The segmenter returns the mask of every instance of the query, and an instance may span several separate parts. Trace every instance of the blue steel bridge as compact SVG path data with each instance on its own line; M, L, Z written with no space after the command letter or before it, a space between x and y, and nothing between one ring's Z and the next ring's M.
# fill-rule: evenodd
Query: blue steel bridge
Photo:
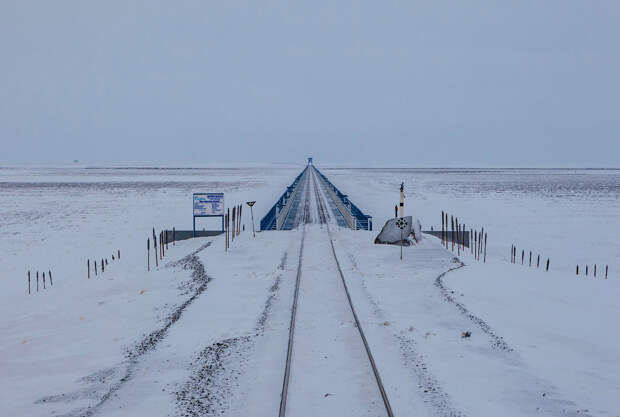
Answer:
M363 213L351 200L336 187L317 169L310 162L306 167L287 188L269 211L262 219L260 223L260 230L291 230L304 223L324 223L328 221L337 224L342 227L358 230L372 230L372 217Z

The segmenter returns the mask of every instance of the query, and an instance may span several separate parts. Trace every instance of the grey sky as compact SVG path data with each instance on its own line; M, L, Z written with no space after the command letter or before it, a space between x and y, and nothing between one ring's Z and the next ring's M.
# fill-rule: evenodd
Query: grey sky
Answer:
M318 161L347 164L446 166L620 166L620 1L369 1L365 2L191 1L0 1L0 164L63 163L76 159L94 163L207 163L233 161L297 162L312 154Z

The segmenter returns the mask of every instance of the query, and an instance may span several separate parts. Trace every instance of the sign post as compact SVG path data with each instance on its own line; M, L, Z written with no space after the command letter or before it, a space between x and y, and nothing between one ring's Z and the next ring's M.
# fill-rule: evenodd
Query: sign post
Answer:
M406 218L400 217L402 218L397 219L396 222L397 227L400 229L401 238L400 243L401 248L400 249L400 258L402 262L402 257L403 237L403 230L407 227L408 223Z
M255 239L255 232L253 216L253 208L252 208L256 201L249 201L245 203L251 208L251 211L252 224L253 232L253 236Z
M193 237L196 237L196 217L222 217L222 232L224 232L224 193L193 193Z

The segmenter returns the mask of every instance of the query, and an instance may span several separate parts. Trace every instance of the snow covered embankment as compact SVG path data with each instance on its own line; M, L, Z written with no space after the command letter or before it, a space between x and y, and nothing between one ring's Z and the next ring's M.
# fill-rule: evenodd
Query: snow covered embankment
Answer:
M382 374L395 414L407 414L414 410L420 415L519 416L545 415L558 416L588 415L585 397L564 389L553 375L543 372L521 352L521 345L513 342L510 329L518 324L496 322L493 311L481 310L469 305L467 295L446 286L445 281L450 275L466 273L470 267L459 268L461 262L432 238L426 238L422 245L406 248L403 262L399 262L399 248L373 245L371 234L341 230L337 236L336 246L362 319ZM499 280L490 265L480 265L475 272ZM475 289L480 297L493 299L497 295L484 285ZM570 368L571 361L561 365ZM606 371L606 375L612 376L614 372ZM527 302L519 310L527 309ZM395 353L394 344L400 347ZM458 269L446 275L446 271ZM495 290L505 292L498 286Z
M27 306L3 318L3 338L0 349L3 358L12 358L11 362L2 363L3 410L12 415L172 415L193 412L192 405L183 400L183 393L200 374L202 353L233 339L242 341L259 333L261 317L278 286L283 255L289 246L294 246L294 237L261 240L262 234L254 241L247 232L235 240L229 253L225 254L219 237L207 251L204 239L179 243L167 253L174 258L191 251L189 255L149 273L127 275L121 271L121 263L106 271L106 276L82 283L70 294L68 290L46 294L45 298L27 298L37 302L37 322L30 319ZM226 404L220 404L221 395L212 402L219 414Z

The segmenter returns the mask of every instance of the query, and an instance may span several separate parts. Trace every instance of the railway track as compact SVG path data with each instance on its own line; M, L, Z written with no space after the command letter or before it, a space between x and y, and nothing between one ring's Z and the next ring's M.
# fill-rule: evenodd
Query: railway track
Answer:
M293 373L295 350L296 323L300 293L301 279L303 275L303 256L307 235L306 224L311 222L312 216L310 212L311 207L310 196L310 187L314 190L313 194L316 204L319 223L326 225L326 236L329 242L329 251L337 275L341 284L340 288L344 291L347 306L345 308L353 318L353 322L359 336L367 362L372 372L373 383L377 388L382 406L386 416L393 417L391 406L370 347L365 335L356 311L342 270L335 249L329 222L329 212L319 187L321 187L311 166L305 187L305 194L302 238L300 247L295 286L289 330L288 344L284 375L282 387L279 416L283 417L287 416L287 408L289 396L291 375ZM304 375L298 375L297 379L303 379Z

